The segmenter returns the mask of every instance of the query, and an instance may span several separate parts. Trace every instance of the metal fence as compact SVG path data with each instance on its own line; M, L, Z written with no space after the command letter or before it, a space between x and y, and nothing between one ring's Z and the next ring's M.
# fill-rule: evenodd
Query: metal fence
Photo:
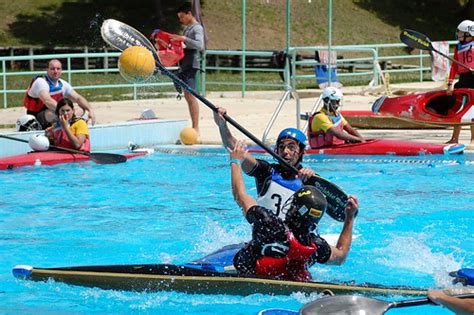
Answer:
M275 51L246 51L208 50L203 55L200 76L200 92L205 95L208 87L212 85L229 86L240 86L242 98L250 87L255 87L287 90L291 89L296 90L303 85L311 85L316 86L316 78L313 67L323 64L314 59L315 51L328 49L324 46L308 46L306 47L290 47L288 53L290 57L282 68L274 66L249 66L247 57L259 56L270 59ZM386 73L416 74L417 80L422 81L431 70L429 53L422 51L416 51L409 53L402 51L406 46L402 44L380 44L378 45L349 45L333 46L332 50L337 51L338 57L335 63L338 78L345 84L354 79L363 84L378 84L379 77ZM140 87L163 87L172 85L172 81L148 82L137 84L129 83L97 84L92 81L88 84L74 85L74 75L79 74L118 73L117 62L120 52L102 52L100 53L82 53L60 54L13 56L0 57L0 75L2 82L0 93L4 108L8 107L8 94L24 94L30 80L25 81L23 89L8 88L8 83L16 76L33 76L45 74L45 70L19 70L10 66L16 62L24 62L31 63L38 60L46 61L53 58L65 60L63 72L66 80L72 84L76 90L96 89L133 88L132 98L137 99L140 93ZM250 82L247 79L250 72L263 72L283 74L283 81L269 81L264 78ZM238 81L209 79L212 72L237 72ZM237 63L222 66L217 63L207 63L206 60L228 57L237 56ZM96 67L88 67L89 60L94 58L101 61ZM449 45L456 44L452 40ZM380 63L385 66L379 68ZM79 59L84 62L75 62Z

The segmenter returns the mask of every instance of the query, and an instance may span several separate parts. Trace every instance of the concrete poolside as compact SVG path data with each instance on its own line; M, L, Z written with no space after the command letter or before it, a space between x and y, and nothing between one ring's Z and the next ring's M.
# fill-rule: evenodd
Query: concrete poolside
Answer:
M260 139L274 111L283 95L283 91L259 91L257 92L246 92L245 98L241 98L240 92L212 92L207 94L207 99L215 105L227 108L228 114L242 126ZM189 119L188 109L184 98L179 101L174 97L149 100L106 102L96 102L92 103L95 109L98 124L116 123L138 118L144 109L152 109L160 119ZM413 129L409 130L401 129L364 129L360 131L366 138L391 138L423 141L437 143L444 143L451 137L452 129ZM343 103L343 110L370 110L374 101L382 95L380 89L371 93L364 87L343 87L344 98ZM220 138L212 117L212 111L203 104L200 104L200 143L205 144L220 144ZM296 103L293 99L285 103L268 136L268 141L273 141L280 130L286 127L296 126ZM440 83L434 82L392 84L390 90L405 93L423 90L432 90L440 88ZM23 107L0 109L0 125L13 125L17 118L25 113ZM297 92L300 97L302 112L310 111L316 101L321 90L306 90ZM469 145L470 137L468 127L464 127L460 137L460 143ZM237 138L246 138L239 131L233 130ZM1 129L2 132L13 131L13 128ZM303 127L306 121L301 121ZM472 150L473 146L467 147Z

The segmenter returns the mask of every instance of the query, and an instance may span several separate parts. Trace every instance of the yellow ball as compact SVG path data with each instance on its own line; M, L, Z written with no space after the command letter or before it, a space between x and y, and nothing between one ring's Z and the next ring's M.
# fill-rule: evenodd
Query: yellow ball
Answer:
M155 61L152 54L149 50L144 47L138 46L133 46L124 50L120 56L118 62L118 66L120 73L124 79L130 82L136 83L140 82L145 81L151 77L155 69Z
M185 128L180 132L180 139L183 144L187 145L191 145L196 144L198 139L198 135L197 131L193 128L189 127Z

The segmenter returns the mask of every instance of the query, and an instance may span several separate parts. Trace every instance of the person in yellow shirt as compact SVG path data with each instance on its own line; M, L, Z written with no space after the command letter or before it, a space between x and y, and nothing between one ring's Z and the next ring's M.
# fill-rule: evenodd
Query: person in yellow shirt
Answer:
M46 136L50 139L50 142L56 146L90 152L90 141L89 130L86 121L81 118L77 118L75 115L73 102L67 98L63 98L58 101L56 108L56 114L58 118L58 121L54 123L51 127L47 128L45 132Z
M365 140L359 132L350 125L338 110L343 96L342 93L339 89L332 87L328 87L323 90L322 96L324 104L322 109L318 112L314 113L309 119L308 136L310 146L314 149L324 147L339 145L346 143L357 142L365 142Z

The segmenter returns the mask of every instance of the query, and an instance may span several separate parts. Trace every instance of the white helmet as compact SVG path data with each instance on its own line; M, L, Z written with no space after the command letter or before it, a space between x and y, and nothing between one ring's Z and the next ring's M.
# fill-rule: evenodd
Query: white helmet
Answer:
M36 151L45 151L49 149L49 144L50 146L49 140L45 135L39 134L35 134L30 137L28 142L31 148Z
M457 30L465 33L469 33L472 36L474 36L474 21L468 20L464 20L458 25Z
M343 97L343 95L341 91L337 88L333 87L326 87L323 91L322 95L323 99L328 99L332 101L341 101Z
M33 115L24 115L20 117L19 117L16 122L16 130L19 131L27 131L42 130L42 127Z

